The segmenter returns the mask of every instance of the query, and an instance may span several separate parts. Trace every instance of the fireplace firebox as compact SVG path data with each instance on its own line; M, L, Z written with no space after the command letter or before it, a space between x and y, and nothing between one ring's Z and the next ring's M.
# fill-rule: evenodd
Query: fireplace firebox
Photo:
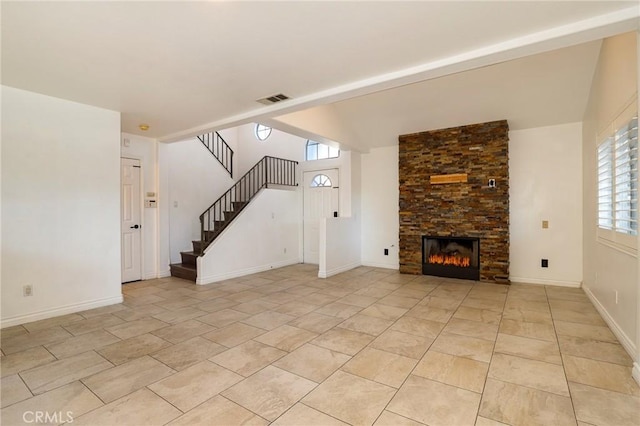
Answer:
M446 237L422 236L422 271L424 275L430 275L453 278L476 280L480 280L480 243L479 238L459 237Z

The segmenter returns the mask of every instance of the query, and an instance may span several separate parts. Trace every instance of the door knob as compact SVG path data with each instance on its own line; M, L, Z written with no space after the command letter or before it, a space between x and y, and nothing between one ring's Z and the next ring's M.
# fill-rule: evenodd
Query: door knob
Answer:
M140 226L136 224L136 225L129 227L132 229L138 229Z

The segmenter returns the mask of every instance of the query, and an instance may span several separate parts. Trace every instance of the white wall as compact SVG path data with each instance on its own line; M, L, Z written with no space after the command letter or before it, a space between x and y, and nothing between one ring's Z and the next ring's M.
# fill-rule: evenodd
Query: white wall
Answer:
M510 264L510 279L515 282L573 286L578 288L582 281L582 123L573 123L561 125L509 132ZM541 268L542 258L549 259L549 268ZM542 220L548 221L549 229L542 229Z
M158 235L159 228L158 199L159 195L158 178L158 159L157 140L127 133L122 133L121 157L137 159L140 160L142 179L141 183L143 200L148 199L156 199L156 207L152 208L146 207L143 208L142 224L142 261L143 265L142 278L147 279L158 278ZM155 197L147 197L146 193L155 193Z
M583 217L584 253L584 273L583 283L585 290L626 349L635 358L634 375L640 379L640 346L638 340L638 265L637 254L624 252L598 239L596 235L597 225L597 181L596 162L597 134L604 129L632 102L637 102L638 73L637 38L636 33L629 33L604 40L593 80L588 103L583 122L583 170L584 190ZM618 304L615 296L618 291Z
M361 155L361 174L362 178L361 187L361 210L362 226L361 239L362 261L363 265L395 269L399 269L399 253L398 249L399 233L399 214L398 145L373 149L369 153ZM389 255L384 255L384 248L389 249Z
M168 171L168 232L170 256L171 263L181 263L180 251L192 251L192 240L200 240L200 226L199 215L227 190L232 186L234 182L228 173L198 139L194 138L189 140L166 145L164 149L166 155Z
M292 190L266 189L260 192L248 206L235 218L233 223L208 247L204 255L198 259L198 273L197 284L206 284L301 262L302 255L299 249L300 231L299 223L300 219L301 190Z
M1 318L3 327L110 304L122 302L120 279L120 113L3 86L2 91L2 259ZM33 285L33 297L23 297L22 291L25 284Z
M271 135L264 141L258 140L255 136L255 123L250 123L237 128L238 140L236 154L238 169L237 179L239 178L265 156L272 156L300 162L304 161L304 154L306 139L280 131L276 129L272 129Z
M319 241L320 248L319 253L319 269L318 276L321 278L326 278L354 268L360 265L361 250L360 237L361 227L359 218L354 217L342 217L321 219L319 231L320 236Z

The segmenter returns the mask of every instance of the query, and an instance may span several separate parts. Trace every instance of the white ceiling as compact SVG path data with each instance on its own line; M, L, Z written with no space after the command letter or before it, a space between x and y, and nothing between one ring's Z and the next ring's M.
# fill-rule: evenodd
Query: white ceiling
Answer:
M172 140L207 128L221 128L331 102L354 124L354 131L363 138L378 125L377 116L389 116L385 135L461 123L473 110L498 119L501 111L518 111L513 123L544 123L556 113L540 107L555 93L562 93L572 118L584 104L584 90L593 68L596 44L564 50L534 62L495 65L495 76L488 67L419 84L351 100L346 99L426 78L425 69L437 69L439 64L464 64L469 52L493 53L485 65L506 59L497 53L511 52L511 58L528 54L514 49L513 39L533 52L549 50L551 45L537 41L562 37L562 45L580 44L629 27L629 15L638 17L638 2L595 1L579 2L267 2L2 2L2 84L122 112L122 131L141 134L137 124L148 123L152 128L144 135ZM295 99L265 108L254 100L280 92ZM400 105L412 105L412 111L428 111L428 118L401 114ZM483 65L477 62L461 67L440 68L440 76Z

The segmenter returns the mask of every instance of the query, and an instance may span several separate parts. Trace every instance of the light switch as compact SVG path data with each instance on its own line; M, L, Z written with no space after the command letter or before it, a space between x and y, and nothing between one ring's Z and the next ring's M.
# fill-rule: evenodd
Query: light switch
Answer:
M543 220L542 223L542 228L544 229L548 229L549 227L549 221L547 220Z

